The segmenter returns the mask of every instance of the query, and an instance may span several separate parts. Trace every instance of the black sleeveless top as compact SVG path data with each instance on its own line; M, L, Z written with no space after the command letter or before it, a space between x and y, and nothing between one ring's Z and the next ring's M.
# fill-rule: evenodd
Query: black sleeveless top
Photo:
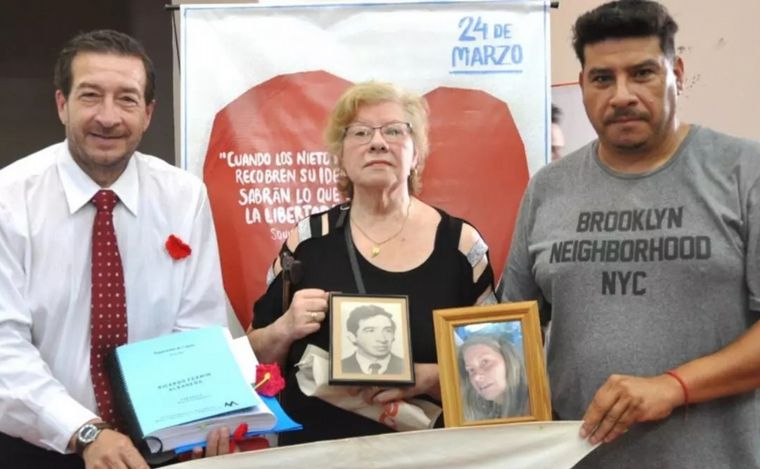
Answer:
M473 270L467 258L458 248L463 221L437 209L441 216L432 253L421 265L409 271L401 272L389 272L376 267L356 251L359 267L368 295L377 294L407 295L409 299L409 313L413 360L417 363L437 363L432 310L442 308L472 306L485 291L493 287L493 274L490 264L477 280L473 280ZM312 344L329 351L329 315L318 332L294 342L287 357L285 374L286 386L282 397L285 411L305 428L301 431L280 433L280 445L285 445L332 439L387 433L393 430L382 424L338 408L319 399L305 396L299 389L295 376L297 370L294 365L299 361L307 345ZM303 263L303 275L298 284L293 286L293 292L307 288L314 288L345 293L358 293L352 272L342 226L337 226L341 211L339 205L327 211L329 231L323 236L322 214L312 215L309 220L311 238L302 239L292 255ZM253 328L265 327L275 321L282 313L282 276L280 272L269 286L267 291L254 305ZM285 244L282 250L289 251Z

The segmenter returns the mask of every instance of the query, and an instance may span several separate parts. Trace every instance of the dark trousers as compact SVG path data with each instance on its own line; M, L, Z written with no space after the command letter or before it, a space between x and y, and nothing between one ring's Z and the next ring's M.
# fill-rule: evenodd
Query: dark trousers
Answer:
M54 451L47 450L27 442L21 439L12 437L0 432L0 468L7 469L84 469L84 462L78 455L74 454L64 455Z

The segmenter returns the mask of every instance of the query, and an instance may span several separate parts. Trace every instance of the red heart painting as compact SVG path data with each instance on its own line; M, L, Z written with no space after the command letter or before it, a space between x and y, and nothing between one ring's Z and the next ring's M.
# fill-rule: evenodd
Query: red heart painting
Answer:
M250 324L253 304L266 290L266 272L292 226L312 211L325 209L341 201L334 184L335 174L329 163L322 137L328 115L340 95L352 83L323 71L311 71L278 76L253 87L221 110L215 117L204 165L204 179L208 188L219 244L225 288L237 316L244 328ZM440 87L425 94L430 107L430 130L431 152L424 171L421 199L467 220L480 230L490 248L491 260L497 279L503 269L520 200L529 178L524 146L507 104L483 91Z

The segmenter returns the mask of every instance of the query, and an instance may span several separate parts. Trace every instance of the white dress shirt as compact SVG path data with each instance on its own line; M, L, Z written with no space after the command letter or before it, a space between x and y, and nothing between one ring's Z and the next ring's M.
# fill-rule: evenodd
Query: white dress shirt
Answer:
M371 367L373 364L377 364L381 367L377 370L376 374L384 374L388 367L389 363L391 359L391 354L389 354L385 357L379 360L371 359L357 352L355 355L357 361L363 373L368 374L372 374Z
M64 452L73 433L85 422L95 417L97 409L89 371L91 243L95 206L88 201L101 188L83 172L70 156L66 141L44 149L0 170L0 432L22 438L39 446ZM154 157L135 152L122 176L110 187L120 199L112 214L124 271L129 342L140 341L176 331L227 322L216 237L205 187L197 178ZM165 249L165 242L172 233L192 247L191 256L175 261Z

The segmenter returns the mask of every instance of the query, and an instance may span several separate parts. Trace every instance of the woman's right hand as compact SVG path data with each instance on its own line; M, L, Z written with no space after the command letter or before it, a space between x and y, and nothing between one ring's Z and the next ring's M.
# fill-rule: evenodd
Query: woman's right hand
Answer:
M292 343L319 330L326 316L327 307L329 294L322 289L304 289L296 292L288 310L274 322L266 327L248 330L247 335L253 350L261 363L278 363L281 367L285 366L286 358Z
M318 331L326 316L329 294L323 290L319 289L305 289L295 292L289 308L282 317L278 321L283 333L289 337L291 342L299 339Z

